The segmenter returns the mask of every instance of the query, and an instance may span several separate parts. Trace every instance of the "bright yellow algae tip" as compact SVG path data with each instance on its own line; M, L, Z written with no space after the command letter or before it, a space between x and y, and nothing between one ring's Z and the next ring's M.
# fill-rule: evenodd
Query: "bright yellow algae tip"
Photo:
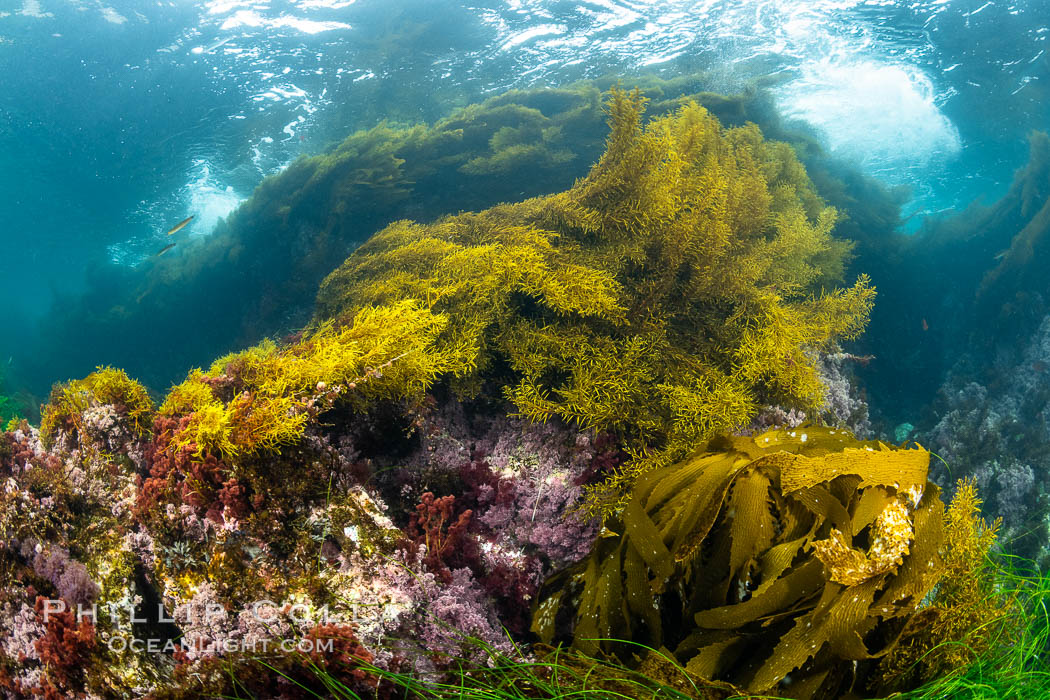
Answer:
M42 409L41 436L48 446L61 430L80 430L84 427L79 424L83 412L93 405L115 405L126 415L132 429L139 436L149 432L153 414L153 404L145 388L138 382L130 378L123 370L100 366L96 371L84 378L57 385L53 388L47 405Z

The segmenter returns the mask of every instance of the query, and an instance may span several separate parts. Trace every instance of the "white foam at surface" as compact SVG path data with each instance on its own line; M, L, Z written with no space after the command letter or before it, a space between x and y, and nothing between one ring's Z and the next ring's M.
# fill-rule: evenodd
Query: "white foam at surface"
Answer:
M53 13L45 11L44 10L39 0L24 0L21 10L19 11L19 15L36 18L49 18L54 16Z
M283 14L274 18L268 18L254 10L237 10L232 16L227 18L220 26L220 30L227 30L240 27L247 27L258 28L262 27L277 28L290 28L306 34L314 34L328 31L350 29L351 25L344 22L311 20Z
M105 21L115 24L123 24L127 22L127 18L122 15L113 8L106 6L100 7L100 13Z
M190 213L195 215L190 232L195 235L209 235L221 219L226 217L244 200L229 186L224 186L212 178L210 166L207 161L199 160L194 163L199 174L197 178L186 185L190 207Z
M354 4L357 0L301 0L298 4L298 8L307 10L314 9L326 9L331 10L338 9L342 9Z
M567 29L564 25L546 24L543 25L531 27L507 39L502 45L501 50L505 51L526 43L538 37L548 37L552 35L558 36L566 33Z
M253 3L248 0L212 0L205 4L208 14L221 14L226 13L232 10L244 7L250 7Z
M892 182L900 182L908 172L942 164L957 156L961 147L958 130L936 105L934 87L929 78L915 67L873 60L828 58L803 64L798 78L782 88L779 94L780 104L786 115L804 120L819 129L833 153L857 161L867 171L879 175Z

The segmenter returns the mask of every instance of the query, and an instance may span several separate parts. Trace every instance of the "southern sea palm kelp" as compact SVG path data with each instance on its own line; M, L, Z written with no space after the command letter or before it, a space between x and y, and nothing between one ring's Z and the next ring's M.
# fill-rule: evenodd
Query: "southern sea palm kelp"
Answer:
M880 663L876 680L881 690L902 690L959 674L985 658L998 656L1002 648L1023 645L1024 622L1017 617L1033 614L1023 610L1029 581L1019 585L1005 574L1010 563L993 561L990 556L997 539L1001 520L989 524L980 517L980 501L974 480L959 480L956 493L947 511L944 522L944 573L928 603L909 620L897 644Z
M611 131L605 153L587 177L563 193L440 220L431 226L400 221L379 232L324 281L318 297L318 318L331 318L366 305L411 300L450 319L440 341L470 357L470 373L457 383L462 392L476 391L479 380L496 379L521 414L540 421L556 416L587 428L616 431L637 449L660 448L665 459L750 420L760 402L812 407L820 405L822 389L813 354L840 339L855 338L863 329L874 293L863 275L851 288L837 289L849 245L831 236L837 213L822 204L790 146L764 140L754 125L725 130L705 109L692 102L643 126L644 97L614 89L608 103ZM630 480L624 473L613 485L613 493Z
M939 642L958 642L990 620L968 615L945 635L921 626L930 613L915 614L925 596L941 581L942 608L930 608L946 620L960 611L958 586L970 586L970 579L949 576L982 568L990 541L976 521L965 491L946 519L939 489L927 480L929 453L922 449L892 449L878 442L860 443L843 431L810 427L746 437L721 438L683 462L650 471L637 480L621 516L610 519L587 559L549 579L536 604L533 628L545 643L566 637L579 652L612 654L625 663L637 663L637 646L614 641L622 638L670 653L689 672L706 679L728 682L750 693L770 693L797 698L835 698L852 688L857 691L907 670L913 662L936 663L922 655ZM1000 601L984 586L962 596L986 596L981 612L993 611ZM886 654L891 661L871 679L872 668Z

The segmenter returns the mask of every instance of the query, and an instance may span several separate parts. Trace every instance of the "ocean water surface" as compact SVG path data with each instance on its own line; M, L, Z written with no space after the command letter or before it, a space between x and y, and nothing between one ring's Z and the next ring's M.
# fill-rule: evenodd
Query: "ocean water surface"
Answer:
M0 59L5 78L2 123L5 200L13 217L4 225L5 290L24 301L14 306L40 309L52 287L76 286L79 268L101 253L134 266L180 213L201 212L193 233L204 236L261 178L334 137L384 118L432 121L459 105L511 88L560 85L582 78L650 70L671 74L701 67L722 73L726 91L760 75L776 77L775 93L784 112L817 127L830 150L856 160L887 182L915 187L914 199L927 211L969 201L975 192L996 193L1016 166L1025 134L1046 120L1044 3L1038 2L581 2L515 2L495 3L326 1L105 3L76 0L8 1L0 19ZM32 258L49 263L29 276Z

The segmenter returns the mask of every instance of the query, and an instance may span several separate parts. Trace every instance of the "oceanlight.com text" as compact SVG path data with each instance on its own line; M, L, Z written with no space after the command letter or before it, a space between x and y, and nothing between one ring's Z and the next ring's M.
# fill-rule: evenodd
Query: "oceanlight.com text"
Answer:
M223 653L261 653L276 652L329 653L334 651L334 639L313 639L309 638L291 639L231 639L205 644L193 644L183 639L177 640L153 638L147 639L122 635L116 635L109 638L105 643L112 652L123 652L127 650L138 653L145 652L152 654L171 654L179 650L188 651L192 650L198 654L217 655Z

